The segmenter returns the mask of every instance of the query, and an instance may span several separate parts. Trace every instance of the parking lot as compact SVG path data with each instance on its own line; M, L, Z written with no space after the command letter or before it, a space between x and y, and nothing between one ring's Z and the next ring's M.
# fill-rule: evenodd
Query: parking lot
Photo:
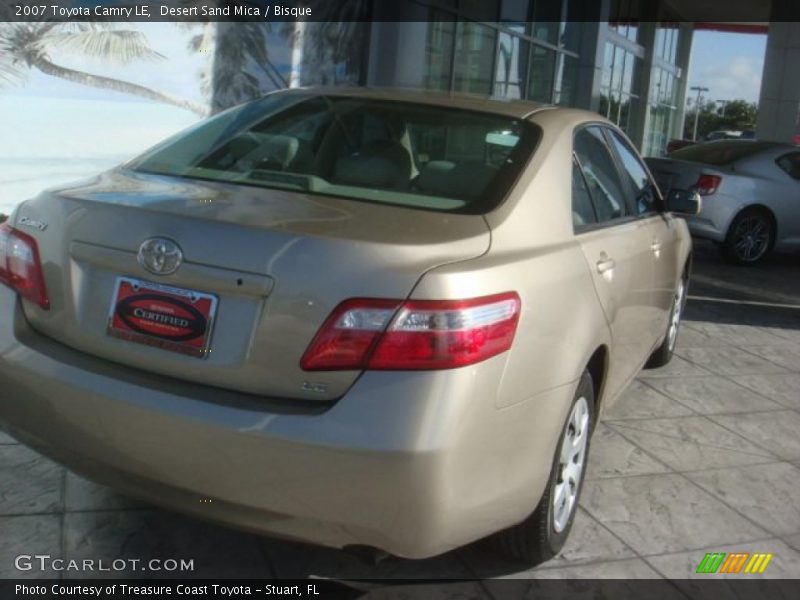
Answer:
M707 552L766 552L774 555L762 577L800 578L800 376L800 282L797 257L778 257L754 269L724 266L712 245L698 243L692 288L675 360L666 368L644 372L598 426L592 443L589 472L572 536L562 555L533 569L495 556L480 543L430 560L414 561L389 558L375 566L339 551L257 537L158 510L123 497L81 479L0 433L0 578L43 576L37 572L18 572L13 563L18 554L45 554L66 558L194 558L194 577L296 577L401 579L568 578L690 578ZM446 597L492 597L492 582L461 581L436 588ZM75 577L77 573L50 573L54 576Z

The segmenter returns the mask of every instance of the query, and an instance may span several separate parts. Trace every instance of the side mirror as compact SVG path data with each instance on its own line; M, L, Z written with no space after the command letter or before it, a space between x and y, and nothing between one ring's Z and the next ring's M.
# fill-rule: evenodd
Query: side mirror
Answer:
M665 201L667 211L687 215L696 215L700 213L702 206L702 198L698 192L690 190L682 190L672 189L667 195Z

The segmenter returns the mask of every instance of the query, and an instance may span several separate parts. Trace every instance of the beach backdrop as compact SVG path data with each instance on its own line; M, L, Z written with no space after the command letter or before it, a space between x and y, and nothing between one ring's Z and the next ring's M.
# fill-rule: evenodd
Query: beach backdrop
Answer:
M40 23L0 23L0 213L10 213L14 206L46 188L90 176L130 159L164 138L191 125L214 110L290 84L292 39L285 31L258 24L248 31L223 29L217 24L132 23L120 24L60 24L53 27ZM214 51L220 38L226 41L226 52L219 56ZM225 83L215 95L213 79Z

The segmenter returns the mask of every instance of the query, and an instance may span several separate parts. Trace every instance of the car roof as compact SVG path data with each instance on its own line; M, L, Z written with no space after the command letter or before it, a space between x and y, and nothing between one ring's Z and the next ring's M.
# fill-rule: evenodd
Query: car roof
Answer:
M793 145L781 142L749 139L726 139L691 145L674 151L669 154L668 158L719 166L729 165L753 159L762 156L778 155L783 152L797 149Z
M397 101L446 107L492 113L517 118L525 118L532 114L541 110L557 108L552 105L525 100L511 100L485 95L406 88L368 87L299 87L275 93L306 93L332 96Z

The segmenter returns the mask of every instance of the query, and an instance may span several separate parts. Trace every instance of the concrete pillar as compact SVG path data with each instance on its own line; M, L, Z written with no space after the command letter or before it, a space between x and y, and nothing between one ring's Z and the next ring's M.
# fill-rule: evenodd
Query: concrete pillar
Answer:
M756 133L758 139L792 142L794 136L798 131L798 114L800 107L800 46L800 22L774 22L770 22L761 85ZM772 18L777 18L773 12Z
M371 30L368 71L366 79L368 85L419 88L425 87L426 57L428 22L373 22Z
M579 62L574 106L581 108L598 112L600 104L602 73L606 40L607 22L610 11L610 0L598 0L591 8L597 12L587 16L587 21L583 23L582 35L579 46ZM594 20L593 22L588 21L589 16Z
M386 86L420 88L425 87L426 57L429 25L426 21L430 13L430 7L410 2L374 2L368 54L367 74L365 80L368 86ZM414 23L410 19L418 19Z
M629 120L629 125L627 133L629 137L639 150L643 152L650 114L651 79L653 67L655 38L657 23L653 21L639 23L638 43L645 48L645 55L639 62L638 67L634 73L632 93L638 95L638 100Z
M681 70L681 77L675 81L678 87L675 93L676 112L673 120L669 138L675 138L682 139L684 129L686 110L686 97L688 86L688 73L690 61L691 49L693 40L694 26L692 23L681 23L679 27L679 34L678 47L676 55L676 64Z

